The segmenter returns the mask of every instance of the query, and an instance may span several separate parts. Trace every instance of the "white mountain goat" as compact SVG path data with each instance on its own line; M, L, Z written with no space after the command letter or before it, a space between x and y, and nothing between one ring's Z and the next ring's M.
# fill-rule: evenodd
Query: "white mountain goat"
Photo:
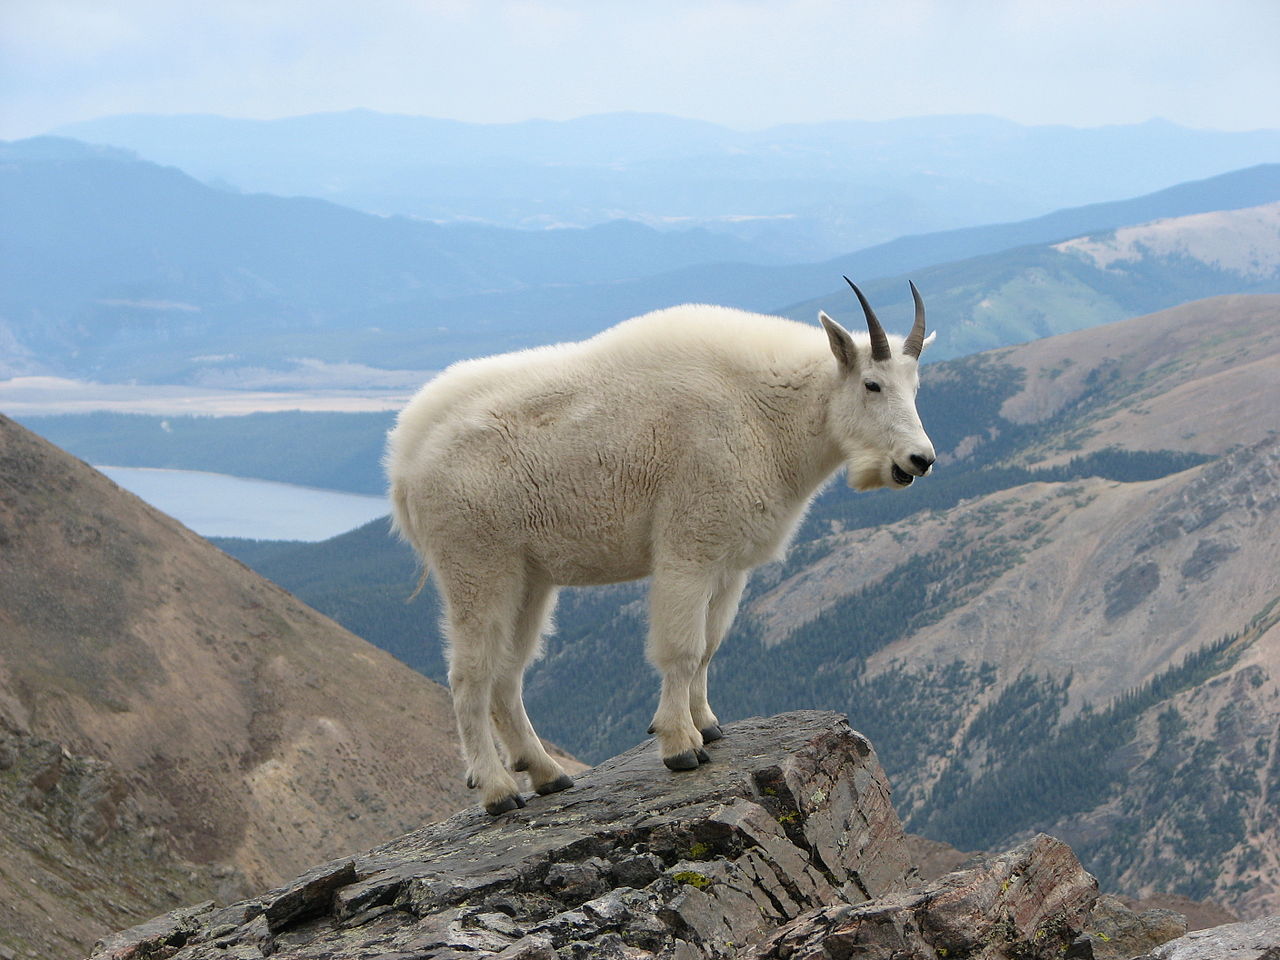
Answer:
M612 583L651 576L648 658L661 674L661 696L652 725L668 769L692 770L708 758L703 745L722 736L707 698L707 666L733 620L749 569L779 555L815 492L843 464L855 490L906 486L929 472L936 456L915 409L919 356L926 344L923 302L913 284L916 320L906 339L886 335L860 290L850 282L864 309L868 333L854 335L820 312L825 333L795 321L702 304L679 306L628 320L587 340L456 363L424 387L403 410L389 435L386 459L395 528L421 555L426 575L434 573L444 602L450 683L470 786L480 788L485 809L495 815L525 804L494 740L495 727L513 771L527 771L539 795L571 787L572 781L541 745L524 709L521 680L551 619L558 586Z

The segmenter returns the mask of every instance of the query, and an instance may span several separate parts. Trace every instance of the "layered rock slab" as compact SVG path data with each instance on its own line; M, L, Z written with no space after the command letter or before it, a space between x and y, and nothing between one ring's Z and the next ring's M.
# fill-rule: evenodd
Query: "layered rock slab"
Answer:
M1270 915L1256 920L1223 925L1191 933L1157 947L1138 960L1280 960L1280 915Z
M1066 844L1042 833L1009 851L930 882L861 905L837 904L806 913L769 936L763 944L743 955L744 960L928 960L943 957L964 957L970 960L1055 960L1070 952L1097 897L1097 885Z
M652 743L644 743L586 772L571 791L530 799L527 807L493 819L477 809L419 829L357 858L334 861L277 890L231 907L188 909L101 941L94 958L118 960L198 960L286 955L294 960L353 957L430 958L674 957L730 957L801 914L833 903L858 904L906 890L908 879L907 851L885 777L870 743L833 712L803 711L729 724L724 739L708 745L712 760L695 771L673 773L664 767Z

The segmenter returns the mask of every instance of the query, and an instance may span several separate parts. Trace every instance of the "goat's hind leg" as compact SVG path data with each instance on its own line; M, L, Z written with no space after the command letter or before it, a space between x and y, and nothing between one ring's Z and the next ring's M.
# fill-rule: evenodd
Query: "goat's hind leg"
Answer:
M468 785L481 789L483 806L493 816L525 805L514 779L506 769L495 743L492 716L494 679L512 660L512 636L524 587L522 577L514 572L508 577L486 577L480 581L468 572L452 572L437 565L442 592L446 600L450 689L467 772Z
M522 606L516 621L509 663L495 675L493 686L493 716L499 735L505 746L514 770L528 772L532 786L538 794L545 795L571 787L573 782L561 765L546 752L527 715L522 699L522 678L527 665L537 654L542 635L550 626L550 621L556 598L556 589L548 583L532 580L526 585Z

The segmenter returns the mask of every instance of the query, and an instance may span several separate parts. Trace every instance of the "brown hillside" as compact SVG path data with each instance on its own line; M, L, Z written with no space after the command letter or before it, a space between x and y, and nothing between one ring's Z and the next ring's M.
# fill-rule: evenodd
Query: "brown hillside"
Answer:
M1207 642L1240 628L1280 593L1280 540L1271 531L1280 510L1280 438L1273 438L1197 468L1142 484L1093 479L1066 483L1034 483L967 501L949 510L921 515L891 526L831 535L824 540L831 552L755 600L749 612L765 626L765 643L782 643L790 631L831 604L877 582L913 557L943 548L960 558L1013 549L1008 568L940 619L876 654L868 666L873 673L893 663L991 662L1009 679L1026 670L1058 675L1073 672L1072 701L1105 702Z
M49 741L71 756L105 762L119 774L119 796L129 795L131 825L148 828L161 847L197 865L228 864L252 887L266 886L331 857L357 851L464 806L469 799L460 778L448 692L333 623L77 460L0 415L0 739L19 745ZM0 868L0 900L21 907L25 899L9 885L28 882ZM30 822L7 818L0 831L19 831L8 840L31 849ZM170 905L161 889L142 915Z
M1123 750L1095 757L1096 770L1125 771L1121 798L1038 827L1070 841L1087 863L1103 864L1125 893L1175 892L1223 903L1247 917L1280 910L1280 819L1280 628L1280 418L1280 296L1218 297L1117 324L994 352L990 359L1025 370L1024 388L1004 405L1006 418L1044 424L1032 447L1014 456L1022 463L1054 463L1109 445L1133 451L1180 450L1220 455L1214 461L1155 480L1125 483L1097 478L1024 484L881 527L831 533L811 551L817 559L756 597L748 609L769 646L786 644L796 628L835 604L928 557L954 557L955 567L921 599L943 612L870 656L864 677L886 679L939 701L913 702L894 723L938 711L927 754L893 773L897 804L907 818L938 803L930 792L939 784L1018 783L1018 770L1004 768L1008 730L976 732L974 722L1019 680L1067 684L1059 715L1029 737L1044 738L1088 704L1102 708L1229 634L1240 634L1229 667L1143 713ZM959 663L975 678L985 666L995 680L939 691L928 679ZM984 440L974 437L962 445L964 455L982 459ZM849 715L855 726L878 718L859 715L856 699ZM974 840L944 834L938 838L972 846Z
M1077 454L1110 446L1145 450L1170 449L1219 454L1236 444L1251 443L1280 428L1275 402L1280 392L1280 295L1237 295L1211 298L1097 328L1039 340L987 354L993 361L1025 370L1025 388L1005 403L1001 415L1018 423L1043 422L1073 403L1083 401L1089 412L1087 420L1038 453L1035 463L1059 462ZM1090 401L1101 393L1104 407L1097 410Z

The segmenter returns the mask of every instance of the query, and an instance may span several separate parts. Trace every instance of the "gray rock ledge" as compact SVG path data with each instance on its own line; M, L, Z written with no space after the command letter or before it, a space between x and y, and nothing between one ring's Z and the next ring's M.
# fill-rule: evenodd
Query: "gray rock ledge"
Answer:
M917 927L922 950L936 931L980 927L966 942L976 956L1041 956L1050 935L1057 950L1080 934L1080 918L1092 906L1096 886L1064 845L1043 836L1001 858L908 890L912 875L888 784L870 743L833 712L801 711L727 725L724 738L708 745L712 760L695 771L673 773L664 767L652 742L646 742L584 773L571 790L529 799L526 807L493 819L476 808L408 834L363 855L330 863L262 896L220 909L209 903L172 913L100 941L92 960L256 960L273 955L298 960L463 960L530 960L849 956L838 937L823 947L823 929L843 924L859 910L891 909ZM905 940L893 957L939 956L933 949L917 954ZM987 942L1012 952L984 952ZM968 937L947 932L948 944Z
M1191 933L1157 947L1138 960L1280 960L1280 915L1272 915L1251 921L1228 924Z

